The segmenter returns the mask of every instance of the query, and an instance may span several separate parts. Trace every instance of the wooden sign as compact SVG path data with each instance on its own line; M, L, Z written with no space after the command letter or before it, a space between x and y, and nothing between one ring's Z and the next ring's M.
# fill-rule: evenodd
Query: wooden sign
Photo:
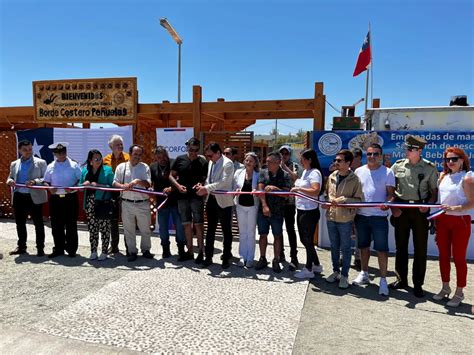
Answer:
M118 122L135 120L137 113L137 78L111 78L109 79L80 79L45 81L33 81L33 90L35 117L37 121L58 123L59 122Z

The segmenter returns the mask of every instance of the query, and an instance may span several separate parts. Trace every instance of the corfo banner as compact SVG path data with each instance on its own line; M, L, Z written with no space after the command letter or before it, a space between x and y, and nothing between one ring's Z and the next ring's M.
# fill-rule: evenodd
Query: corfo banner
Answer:
M163 146L168 152L169 157L173 159L180 155L187 153L187 148L185 144L189 139L193 137L194 130L191 126L191 128L156 128L157 145Z
M374 131L370 132L366 131L313 131L313 147L317 151L320 162L324 172L327 175L336 153L342 149L351 149L360 148L364 153L372 143L377 143L381 145L383 149L383 164L389 167L397 160L405 158L405 152L403 146L407 135L416 135L422 137L428 142L423 151L422 156L436 164L439 170L442 170L442 165L443 153L447 147L458 147L463 149L468 155L471 162L471 166L474 166L474 130L468 131ZM362 161L365 163L365 156Z
M137 78L111 78L107 79L79 79L44 81L33 81L33 95L36 120L46 122L108 122L131 121L135 120L137 112Z

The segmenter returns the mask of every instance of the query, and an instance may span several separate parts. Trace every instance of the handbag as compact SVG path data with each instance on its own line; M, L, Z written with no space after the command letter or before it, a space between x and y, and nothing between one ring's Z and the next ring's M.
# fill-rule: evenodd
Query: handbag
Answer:
M118 201L113 199L109 199L111 200L96 200L94 204L94 213L96 218L99 219L104 219L109 220L114 219L118 219Z

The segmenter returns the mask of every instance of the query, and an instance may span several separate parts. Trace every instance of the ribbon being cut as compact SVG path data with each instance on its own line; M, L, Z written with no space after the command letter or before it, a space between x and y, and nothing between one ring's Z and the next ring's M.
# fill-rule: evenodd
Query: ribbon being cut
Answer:
M354 203L348 203L338 204L337 207L352 208L382 207L383 206L401 208L438 208L439 210L428 215L426 219L431 220L441 215L446 212L440 208L443 206L439 204L413 203L387 202L358 202ZM167 201L168 196L166 193L153 191L144 189L134 188L127 190L119 188L91 186L92 185L82 186L65 187L61 186L50 186L34 185L16 184L17 187L25 187L33 189L65 189L81 191L88 189L116 192L125 191L131 191L158 196L165 197L165 199L157 208L158 210L164 206ZM238 195L247 194L255 195L272 194L282 196L295 196L310 200L323 206L332 206L331 202L322 201L317 198L300 192L278 191L254 191L250 192L236 191L216 190L211 193L216 194Z

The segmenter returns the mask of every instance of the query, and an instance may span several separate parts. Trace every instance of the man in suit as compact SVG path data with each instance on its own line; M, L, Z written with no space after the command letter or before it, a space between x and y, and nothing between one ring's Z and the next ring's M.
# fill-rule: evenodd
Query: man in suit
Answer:
M228 191L232 190L234 168L233 161L223 155L219 144L212 142L207 145L204 150L205 156L209 161L208 174L205 184L197 186L197 196L207 196L206 208L207 213L208 227L206 235L206 240L205 251L206 257L203 263L204 267L211 265L214 249L215 234L218 222L220 221L224 237L224 244L222 260L222 268L227 269L230 265L232 241L232 217L233 195L211 195L212 191L219 190L224 190Z
M18 143L18 150L21 157L11 163L9 176L7 180L7 184L14 189L13 196L13 206L18 238L17 248L9 253L11 255L19 255L27 252L27 234L26 223L28 215L31 215L35 226L37 254L39 256L44 256L44 245L45 233L42 212L44 203L47 203L47 194L46 190L36 190L25 187L19 187L15 184L23 184L30 186L42 184L43 179L47 166L46 162L39 158L33 156L33 152L32 143L27 140L23 140Z

